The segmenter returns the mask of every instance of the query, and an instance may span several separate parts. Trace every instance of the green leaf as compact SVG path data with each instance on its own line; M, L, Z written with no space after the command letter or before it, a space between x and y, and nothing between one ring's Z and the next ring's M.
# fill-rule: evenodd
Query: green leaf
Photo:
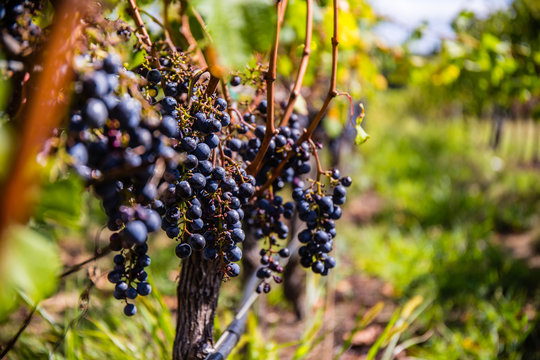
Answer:
M51 295L55 291L58 281L58 275L61 269L61 262L56 244L39 233L27 227L18 226L8 230L7 239L7 245L0 261L0 281L2 285L2 291L0 291L0 321L16 308L20 300L18 292L22 293L35 304Z
M268 51L273 35L275 16L271 2L264 0L232 0L227 2L219 0L200 0L193 4L203 17L206 24L206 28L213 40L212 44L218 52L220 65L230 68L238 69L243 67L254 52Z
M39 203L36 208L35 217L38 222L44 222L47 220L51 220L56 223L71 228L78 228L81 220L83 199L82 200L83 186L81 180L77 177L72 175L68 178L52 182L46 183L43 187Z
M360 116L358 116L356 123L355 130L356 128L357 134L355 140L356 145L361 145L367 141L370 137L361 126L361 124L365 116L364 108L362 104L361 105L361 112Z
M146 55L146 51L142 50L140 50L130 55L127 68L131 69L135 68L143 63L144 63Z

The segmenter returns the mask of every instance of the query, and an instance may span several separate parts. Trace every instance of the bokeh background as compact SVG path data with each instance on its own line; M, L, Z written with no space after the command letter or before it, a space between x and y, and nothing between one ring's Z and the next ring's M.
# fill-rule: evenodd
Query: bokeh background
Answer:
M345 96L336 98L317 133L318 139L326 145L323 158L326 167L337 166L354 180L335 243L338 265L328 278L293 269L289 285L274 288L271 293L259 299L248 319L247 332L229 359L540 359L540 330L538 322L540 251L540 2L533 0L470 1L386 0L382 1L340 0L338 89L350 94L353 104ZM0 285L0 344L6 344L33 310L34 314L8 359L170 359L176 308L175 283L179 267L169 240L160 234L152 240L150 278L154 291L150 297L138 300L139 315L126 319L105 276L112 263L108 256L92 262L70 276L59 276L63 270L90 257L103 244L105 216L97 200L84 190L82 182L74 175L58 179L54 162L41 170L45 180L30 223L15 230L1 260L10 280ZM245 65L265 60L273 32L272 1L192 0L190 18L200 13L215 43L221 62L235 72L242 72ZM315 1L313 51L297 111L308 115L320 107L329 82L331 55L331 1ZM300 60L305 29L305 1L290 0L283 25L278 62L278 99L286 99ZM241 281L224 283L216 320L216 337L232 319L241 297ZM138 1L153 38L161 37L160 17L161 1ZM0 164L8 164L13 146L10 128L0 123ZM355 144L355 124L363 104L366 114L362 126L371 137L362 145ZM122 4L103 3L108 16L131 21ZM197 40L207 36L194 19L191 28ZM9 92L5 82L0 91L3 108ZM0 176L5 178L7 166L0 166Z

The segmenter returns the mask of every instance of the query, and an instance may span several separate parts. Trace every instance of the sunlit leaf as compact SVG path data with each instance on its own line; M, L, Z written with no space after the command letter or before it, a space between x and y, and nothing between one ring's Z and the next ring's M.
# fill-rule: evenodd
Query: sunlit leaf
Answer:
M0 294L0 320L6 317L15 307L19 301L17 293L22 292L35 304L51 295L57 287L58 277L61 266L57 245L39 233L27 227L18 226L10 229L6 237L7 243L0 262L0 280L3 285Z
M361 114L357 117L355 128L357 132L355 140L356 145L360 145L366 142L369 138L370 137L361 126L361 124L364 118L365 114L363 105L361 105Z
M35 218L39 221L51 220L64 226L73 227L78 227L82 214L82 199L83 185L79 178L72 176L71 177L50 183L44 184L41 197L35 212Z

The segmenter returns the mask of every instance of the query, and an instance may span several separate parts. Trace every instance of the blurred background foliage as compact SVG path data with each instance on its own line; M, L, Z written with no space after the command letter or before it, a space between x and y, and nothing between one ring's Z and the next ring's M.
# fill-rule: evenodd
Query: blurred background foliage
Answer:
M540 116L540 6L536 0L514 0L509 7L479 19L473 12L462 12L451 23L456 36L441 39L440 46L426 54L414 53L412 45L424 35L424 27L417 28L402 45L389 47L379 37L374 28L384 20L365 0L340 0L338 89L350 93L355 109L361 101L366 107L365 127L372 139L356 150L351 144L350 104L346 97L338 97L326 116L321 138L338 139L341 165L354 179L354 188L336 239L339 264L333 276L323 280L306 273L303 305L310 315L298 322L281 288L261 299L249 319L246 333L231 359L375 358L472 359L540 359L540 330L538 326L540 229L539 132L537 120ZM153 295L142 300L138 316L126 320L104 276L112 263L108 257L90 263L83 271L61 278L62 268L84 261L105 244L104 215L97 201L83 189L82 183L51 158L44 169L40 201L28 226L14 229L1 266L5 278L0 293L0 344L5 344L16 332L30 311L35 311L32 321L9 356L13 359L163 359L170 358L174 328L175 288L178 264L168 240L159 234L151 241ZM266 64L276 19L271 0L215 0L171 1L139 0L138 4L154 40L163 37L162 25L168 22L174 42L189 48L180 31L181 14L185 15L200 47L214 46L220 63L233 73L245 73L247 65ZM315 1L312 53L297 111L306 114L321 104L329 82L331 59L331 1ZM289 0L282 31L278 62L278 101L286 100L302 55L306 9L304 0ZM216 320L217 337L231 319L241 294L241 282L225 282ZM0 176L4 178L12 147L11 129L4 113L0 128ZM103 6L109 16L131 22L124 3L111 1ZM132 42L119 49L129 56L130 67L142 62L141 52L131 52ZM0 85L0 104L4 108L10 90ZM334 150L325 154L326 165L336 162Z

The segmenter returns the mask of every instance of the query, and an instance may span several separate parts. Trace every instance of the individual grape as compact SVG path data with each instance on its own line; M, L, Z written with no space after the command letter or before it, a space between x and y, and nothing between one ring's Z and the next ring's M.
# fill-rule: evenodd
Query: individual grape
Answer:
M182 259L186 258L190 256L192 252L192 249L190 245L185 243L181 244L179 244L177 245L175 250L176 256Z
M136 314L137 310L136 306L133 304L127 304L124 308L124 314L127 316L132 316Z
M266 114L267 110L267 102L266 100L262 100L257 107L257 108L262 114Z
M222 111L226 109L227 107L227 102L225 99L221 98L217 98L214 104L217 110Z
M142 296L146 296L150 294L152 289L150 284L144 281L141 282L137 284L137 293Z
M88 151L85 145L81 143L77 143L72 147L68 151L73 160L75 164L82 165L86 165L88 162Z
M195 189L200 189L204 188L206 184L206 180L205 176L200 173L194 173L188 180L190 185Z
M193 153L198 159L199 160L208 160L210 156L210 151L211 153L210 147L205 143L200 143L198 144L197 144L196 148L193 152Z
M107 77L105 72L101 71L96 71L87 75L83 81L83 90L88 97L93 97L98 98L103 96L108 93L110 88L108 82Z
M194 234L189 237L189 243L194 250L198 250L199 251L205 248L206 242L203 236L199 234Z
M240 267L238 264L234 263L231 263L227 265L227 269L226 271L228 276L233 277L237 277L240 273Z
M108 113L107 109L105 105L101 100L94 98L90 98L87 102L83 109L83 117L86 123L91 127L96 127L96 128L104 126L106 121L108 117Z
M152 83L156 84L160 82L162 78L162 75L160 71L156 69L152 69L148 72L147 76L147 80L151 83Z
M178 133L178 126L177 122L173 117L169 116L164 116L161 123L160 127L163 133L164 134L171 137L176 137Z
M242 251L239 247L235 246L232 246L227 252L227 257L231 262L235 262L239 261L242 257Z
M173 111L177 106L178 104L175 98L171 96L166 96L162 101L161 103L162 107L165 112L165 113L169 113Z
M136 289L131 287L127 289L126 293L126 297L129 299L135 299L138 295L138 293Z
M121 65L121 61L118 56L117 57L115 54L111 54L105 58L103 62L103 68L107 73L112 74L117 74L120 69Z
M124 229L124 233L128 240L130 240L136 244L141 244L145 242L147 238L148 233L145 225L142 221L136 220L135 221L129 222Z
M240 76L233 76L230 81L231 86L235 87L241 84L241 80Z
M350 187L352 184L352 179L348 176L346 177L345 177L341 179L341 183L346 187Z

